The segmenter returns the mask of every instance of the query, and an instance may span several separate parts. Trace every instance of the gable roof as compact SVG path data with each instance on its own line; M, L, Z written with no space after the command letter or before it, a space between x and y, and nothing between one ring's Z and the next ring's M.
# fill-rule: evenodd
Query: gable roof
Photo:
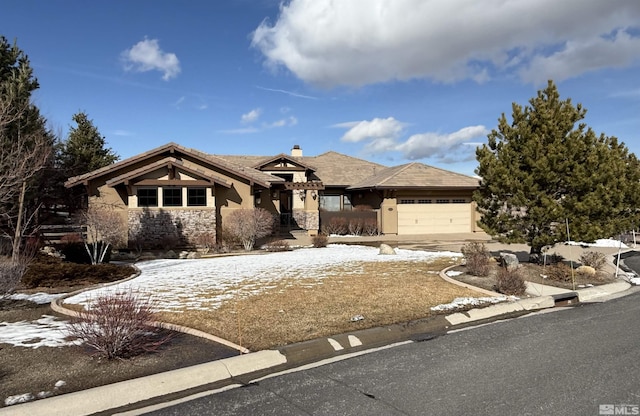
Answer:
M436 188L476 189L479 185L479 179L423 164L421 163L414 162L385 169L376 174L358 182L347 188L348 190L367 189L373 188L378 189L419 188L423 189Z
M172 156L178 152L182 153L202 162L234 174L250 181L268 188L271 183L284 181L283 179L247 166L239 165L216 156L211 155L170 142L164 145L140 154L84 174L70 178L65 183L65 187L71 187L88 182L99 177L128 167L150 158L167 153Z
M290 163L295 164L307 170L313 171L317 170L315 168L307 163L303 157L295 157L282 153L275 156L264 159L252 166L252 167L256 169L260 169L271 163L282 161L287 161Z
M315 175L322 181L325 186L342 187L346 187L370 177L387 168L386 166L364 160L346 155L334 151L330 151L317 156L308 158L310 162L316 167Z

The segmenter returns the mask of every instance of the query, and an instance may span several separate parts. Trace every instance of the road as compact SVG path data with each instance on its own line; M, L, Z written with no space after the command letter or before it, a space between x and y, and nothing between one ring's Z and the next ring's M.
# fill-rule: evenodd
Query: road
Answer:
M315 368L262 380L247 386L211 395L150 413L157 416L181 415L457 415L600 415L600 405L617 405L616 410L621 411L623 404L631 405L624 414L634 414L640 401L640 292L602 303L582 305L572 308L514 319L452 333L427 341L407 344Z

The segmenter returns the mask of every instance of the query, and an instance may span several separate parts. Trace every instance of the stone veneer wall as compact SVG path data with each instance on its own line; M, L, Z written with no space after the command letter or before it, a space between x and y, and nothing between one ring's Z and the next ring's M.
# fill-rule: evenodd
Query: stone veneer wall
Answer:
M293 210L293 217L297 224L302 228L306 230L319 230L319 212L315 211Z
M145 209L143 210L128 210L129 241L139 238L144 248L172 248L176 246L195 245L198 237L203 234L211 233L215 240L216 228L216 209Z

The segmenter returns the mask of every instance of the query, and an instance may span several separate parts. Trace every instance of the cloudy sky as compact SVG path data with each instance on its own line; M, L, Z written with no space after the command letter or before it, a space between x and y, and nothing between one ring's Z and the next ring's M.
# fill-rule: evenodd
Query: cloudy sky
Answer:
M483 142L503 112L510 114L513 101L524 105L551 79L555 81L562 97L582 104L588 111L586 122L597 132L618 137L640 156L640 0L290 0L281 4L278 0L160 1L60 1L4 0L0 22L0 34L13 41L28 54L41 86L34 99L55 130L66 136L74 112L85 111L112 147L123 159L171 141L214 154L274 155L288 152L296 143L310 156L332 150L389 165L417 161L471 175L476 167L474 149Z

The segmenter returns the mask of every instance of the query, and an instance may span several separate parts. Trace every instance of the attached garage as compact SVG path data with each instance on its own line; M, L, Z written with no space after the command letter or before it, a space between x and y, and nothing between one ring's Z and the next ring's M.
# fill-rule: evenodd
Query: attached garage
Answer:
M440 200L411 199L403 198L398 201L397 209L398 217L398 235L425 234L460 233L472 232L472 223L473 211L472 204L464 200L438 199Z

